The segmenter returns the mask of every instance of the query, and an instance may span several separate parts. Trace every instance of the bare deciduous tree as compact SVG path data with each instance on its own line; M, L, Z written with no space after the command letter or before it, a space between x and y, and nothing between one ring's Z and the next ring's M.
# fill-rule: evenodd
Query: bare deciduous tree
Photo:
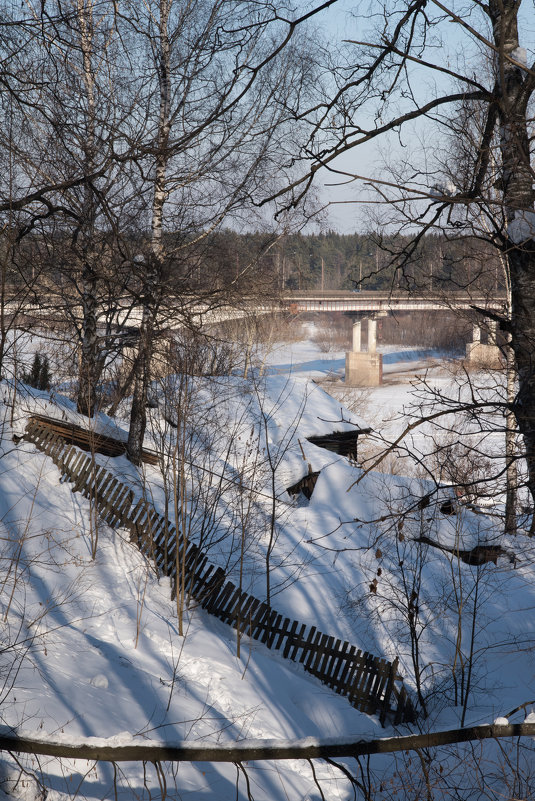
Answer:
M146 423L145 408L154 340L166 319L191 325L192 314L238 303L245 292L250 295L256 292L248 267L238 268L233 276L215 275L199 280L194 249L224 220L253 214L250 199L258 196L261 187L278 185L277 166L280 150L288 147L290 119L286 110L305 90L310 67L302 49L298 53L294 44L297 22L282 21L269 4L216 2L209 6L196 2L184 6L171 0L158 0L146 6L131 6L131 22L147 56L146 72L149 77L146 86L148 156L143 161L145 175L146 211L150 221L145 262L140 281L140 303L142 314L128 447L129 458L137 464Z
M488 222L486 237L504 256L510 290L510 312L497 315L501 328L508 333L515 357L518 391L511 406L524 441L530 494L535 498L535 376L533 361L535 337L535 193L532 162L533 95L535 88L532 41L521 41L530 34L521 21L528 12L528 4L517 0L491 0L487 3L467 2L461 7L436 0L397 0L375 6L373 14L357 13L354 22L360 41L346 41L343 66L338 51L332 55L330 75L316 104L300 114L310 125L311 133L302 152L312 162L308 170L292 183L290 200L283 190L276 195L288 207L300 203L317 171L325 167L342 180L364 179L375 191L374 200L388 209L382 224L417 229L411 244L393 258L398 273L402 273L425 234L440 229L450 234L482 236L482 218ZM394 177L338 168L337 157L375 140L385 142L393 149L414 139L416 123L420 137L434 143L433 153L410 146L399 159ZM468 110L477 107L482 122L476 140L464 151L462 184L452 183L438 146L459 114L460 103Z

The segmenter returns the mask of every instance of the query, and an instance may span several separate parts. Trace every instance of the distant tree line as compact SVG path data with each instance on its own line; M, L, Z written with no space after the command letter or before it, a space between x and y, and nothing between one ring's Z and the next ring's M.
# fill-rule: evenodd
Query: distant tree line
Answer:
M240 233L227 229L215 233L209 237L201 258L207 268L216 265L218 274L239 277L246 265L253 265L248 277L252 288L257 276L269 276L273 286L281 291L304 289L347 290L355 289L372 290L481 291L485 292L504 291L503 271L495 250L479 240L469 237L451 240L438 234L424 236L408 262L400 266L399 253L404 253L412 237L393 236L389 237L375 233L341 234L332 230L316 234L293 233L281 236L274 243L267 235L260 233Z

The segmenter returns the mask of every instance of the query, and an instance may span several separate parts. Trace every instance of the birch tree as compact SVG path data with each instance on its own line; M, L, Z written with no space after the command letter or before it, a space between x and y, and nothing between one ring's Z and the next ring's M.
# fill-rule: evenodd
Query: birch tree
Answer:
M87 181L83 183L81 211L80 232L81 287L82 321L81 353L77 403L77 410L92 417L94 408L96 387L102 368L102 353L98 351L97 326L98 311L97 274L92 256L93 240L95 236L96 200L94 187ZM81 149L83 175L88 176L94 172L97 156L97 144L96 75L95 58L101 58L101 54L94 54L94 8L91 0L76 0L75 16L81 58L80 71L80 81L85 101L85 110L82 133Z
M20 323L20 314L27 302L33 300L35 288L40 276L41 267L33 257L32 249L22 246L23 232L31 229L37 216L47 213L43 204L37 212L34 201L38 191L31 177L24 173L20 164L20 153L27 138L24 123L37 96L43 91L44 83L41 65L35 57L37 34L34 21L10 5L2 4L0 15L0 377L11 376L11 367L7 368L5 362L11 348L9 332ZM48 213L52 211L55 204L48 199Z
M55 70L60 79L53 82L47 113L56 141L53 156L57 158L66 177L73 169L84 177L79 189L67 189L64 202L72 209L75 223L68 228L70 247L66 254L68 262L64 273L71 288L71 304L66 303L66 313L70 312L79 336L79 357L77 407L79 412L92 417L98 400L98 387L109 352L112 329L119 327L118 310L127 286L127 269L131 256L128 239L130 194L127 158L136 141L132 136L133 110L136 103L136 75L124 77L130 66L125 53L128 46L127 30L119 30L117 6L105 0L69 0L51 4L56 11L55 21L45 26L44 34L49 56L49 70Z
M278 186L280 151L292 148L291 121L286 110L289 99L293 105L306 88L312 69L310 61L294 42L297 28L308 16L283 20L270 4L220 1L210 4L196 1L184 5L173 0L155 0L129 9L131 23L141 44L139 50L149 55L143 72L149 76L146 84L148 160L143 158L141 168L151 181L144 181L142 190L150 223L145 259L139 279L142 316L136 365L128 447L129 458L138 465L146 422L145 409L155 340L166 325L191 324L196 314L238 302L245 292L255 292L248 268L239 271L230 281L217 274L199 277L192 267L192 255L201 242L225 220L253 219L252 201L267 186Z
M128 172L125 168L129 148L136 138L132 136L132 107L135 102L136 75L124 76L128 65L125 54L127 30L118 35L116 6L106 0L51 0L39 4L30 1L21 9L10 8L10 29L16 40L26 36L24 55L6 51L5 69L18 76L13 89L18 100L14 114L16 125L3 142L14 152L16 181L3 196L0 208L18 216L16 241L31 236L38 266L45 268L46 278L37 289L40 302L62 315L78 344L77 410L92 417L98 398L98 386L110 347L110 332L117 322L116 306L124 290L124 266L130 256L127 238L119 236L128 226ZM102 320L109 329L103 335Z

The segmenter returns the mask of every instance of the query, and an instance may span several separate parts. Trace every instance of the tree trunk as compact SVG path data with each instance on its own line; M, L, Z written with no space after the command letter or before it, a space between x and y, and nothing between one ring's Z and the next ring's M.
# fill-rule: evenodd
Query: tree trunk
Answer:
M93 417L97 396L97 388L105 360L101 357L97 333L98 309L98 279L93 263L93 238L95 230L96 202L92 186L86 182L83 191L83 199L78 232L81 240L82 282L82 336L78 382L77 411L90 417ZM95 80L92 62L93 52L93 24L91 3L85 4L84 0L78 0L77 7L80 41L83 63L83 82L86 96L87 108L85 115L85 135L83 144L84 162L84 172L86 176L92 175L95 169L96 153L96 123Z
M529 241L521 248L515 247L509 255L512 291L512 333L511 344L515 354L517 369L518 391L514 407L517 424L524 441L524 451L528 472L528 485L532 498L535 502L535 291L535 242ZM534 534L535 518L534 514L531 529Z
M153 349L153 323L149 311L145 308L141 327L138 353L134 367L134 387L131 411L129 433L127 444L127 456L132 463L139 466L142 460L142 449L147 420L146 410L148 389L150 381L150 367Z
M143 316L135 375L134 392L131 412L127 452L128 458L135 464L140 465L143 439L146 427L146 414L147 394L150 381L150 368L154 347L155 328L163 289L162 285L164 256L164 249L162 240L163 212L167 191L167 168L169 156L167 149L170 129L170 103L171 97L170 74L170 46L168 34L168 17L170 9L170 0L159 0L159 48L157 68L160 93L160 101L157 148L152 209L151 238L151 256L148 270L144 280Z
M82 279L82 312L83 316L82 329L82 337L78 381L77 411L90 417L94 414L97 397L98 387L104 364L104 360L99 343L97 329L98 314L97 277L87 261L83 268Z
M518 475L516 457L516 423L514 414L510 408L506 413L506 428L505 439L506 461L506 494L505 517L505 531L509 534L516 534L517 523L516 516ZM507 361L506 367L507 397L508 404L514 405L516 388L514 354L508 338L506 353Z
M518 62L522 57L519 47L518 24L519 3L515 0L490 0L489 10L497 53L497 98L500 129L500 146L502 162L502 181L505 215L509 239L507 255L511 288L511 345L515 354L518 382L518 393L514 407L518 428L524 439L529 491L535 501L535 313L535 200L527 121L528 102L535 87L533 77L510 59Z

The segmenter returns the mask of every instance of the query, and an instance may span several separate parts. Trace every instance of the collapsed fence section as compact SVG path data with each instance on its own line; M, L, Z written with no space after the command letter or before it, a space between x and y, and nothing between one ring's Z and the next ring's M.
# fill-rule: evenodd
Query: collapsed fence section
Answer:
M389 718L395 724L415 721L415 710L398 673L398 659L391 662L374 656L317 629L284 616L269 605L243 591L227 578L224 570L209 563L208 558L193 542L182 543L174 526L145 499L141 498L135 502L134 490L121 482L107 469L97 464L93 458L72 445L68 446L57 431L50 428L42 417L30 419L23 436L51 458L61 471L63 478L73 483L73 491L80 492L94 502L102 519L112 527L126 527L142 552L153 561L159 573L171 579L174 597L177 591L177 575L182 581L181 589L187 599L192 598L208 612L239 632L281 652L283 657L301 664L304 669L339 694L345 696L354 707L368 714L378 714L382 726Z

